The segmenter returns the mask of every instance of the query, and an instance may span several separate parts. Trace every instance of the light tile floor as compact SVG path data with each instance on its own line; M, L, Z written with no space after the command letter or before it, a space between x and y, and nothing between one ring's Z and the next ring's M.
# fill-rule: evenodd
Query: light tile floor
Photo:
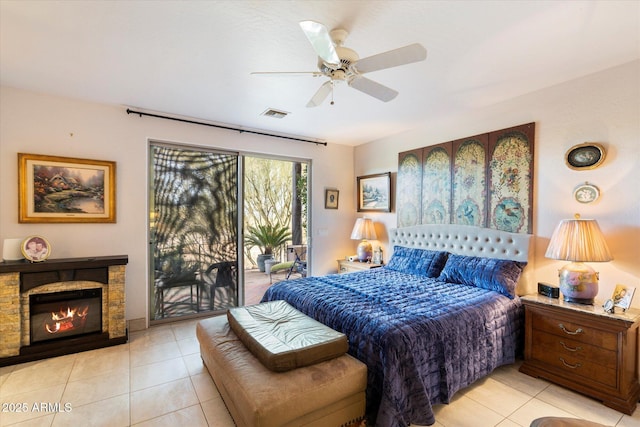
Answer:
M130 426L199 426L232 427L233 423L215 386L202 363L195 334L196 319L156 326L144 331L132 333L128 344L29 363L0 368L0 426L103 426L107 427ZM436 405L435 410L438 427L528 426L533 419L542 416L563 416L587 419L611 426L627 427L640 426L640 410L632 416L626 416L595 401L544 381L519 373L516 364L497 369L492 375L459 392L449 405Z

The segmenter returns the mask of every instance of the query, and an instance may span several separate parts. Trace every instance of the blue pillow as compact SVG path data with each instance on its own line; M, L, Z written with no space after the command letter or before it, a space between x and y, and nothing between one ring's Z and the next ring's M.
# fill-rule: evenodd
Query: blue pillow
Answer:
M394 246L394 251L393 255L389 261L387 268L400 272L419 275L426 275L427 277L434 278L439 276L446 262L448 254L447 252L413 248L409 248L400 246Z
M439 277L438 280L447 282L464 284L498 292L513 299L516 294L515 291L516 286L526 262L479 257L457 255L451 254L448 258L446 264Z

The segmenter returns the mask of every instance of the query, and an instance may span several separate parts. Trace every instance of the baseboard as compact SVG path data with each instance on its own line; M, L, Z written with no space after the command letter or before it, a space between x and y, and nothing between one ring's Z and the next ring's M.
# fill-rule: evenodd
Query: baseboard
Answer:
M147 329L147 323L145 318L139 318L137 319L131 319L127 321L128 325L128 329L130 333L131 332L139 331Z

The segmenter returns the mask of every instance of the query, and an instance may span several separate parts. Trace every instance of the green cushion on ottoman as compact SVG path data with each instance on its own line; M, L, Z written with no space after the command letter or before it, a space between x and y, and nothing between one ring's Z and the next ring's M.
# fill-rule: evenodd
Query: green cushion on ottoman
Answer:
M297 368L311 365L340 356L346 353L348 349L348 341L346 335L334 330L302 313L284 301L278 300L254 305L229 309L227 313L228 322L232 329L244 344L268 369L278 372L282 372Z

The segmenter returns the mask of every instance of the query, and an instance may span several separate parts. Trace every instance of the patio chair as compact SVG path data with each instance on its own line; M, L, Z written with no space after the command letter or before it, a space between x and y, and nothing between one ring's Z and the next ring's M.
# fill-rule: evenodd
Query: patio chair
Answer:
M209 306L210 310L214 310L214 302L217 288L218 289L228 288L228 291L231 296L233 306L237 305L237 261L225 261L216 263L210 265L204 273L204 285L209 287L209 293L210 297Z

